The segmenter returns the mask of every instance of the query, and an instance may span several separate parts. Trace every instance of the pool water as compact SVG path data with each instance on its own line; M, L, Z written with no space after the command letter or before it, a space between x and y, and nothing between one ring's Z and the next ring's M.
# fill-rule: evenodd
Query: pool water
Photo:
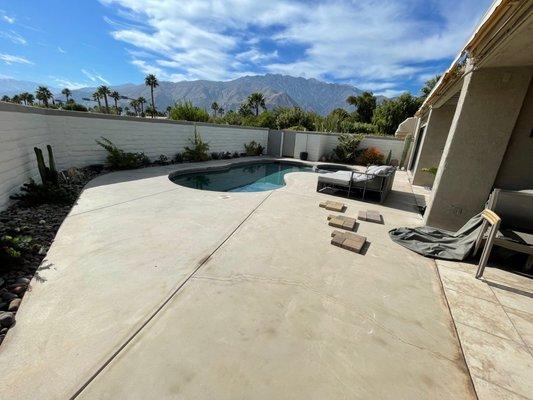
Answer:
M231 167L227 169L215 171L198 172L178 175L171 178L174 183L191 188L205 190L231 192L254 192L272 190L285 186L284 176L288 173L295 172L312 172L313 168L289 163L278 162L268 163L256 163Z

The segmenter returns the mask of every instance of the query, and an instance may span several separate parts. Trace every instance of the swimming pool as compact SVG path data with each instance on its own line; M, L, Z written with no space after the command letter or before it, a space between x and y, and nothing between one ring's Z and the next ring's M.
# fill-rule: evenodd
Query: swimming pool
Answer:
M171 181L179 185L191 188L204 190L230 192L254 192L272 190L285 186L284 176L288 173L295 172L313 172L312 168L307 166L294 163L280 162L260 162L241 165L237 165L221 169L205 171L198 171L189 173L177 174L170 177Z

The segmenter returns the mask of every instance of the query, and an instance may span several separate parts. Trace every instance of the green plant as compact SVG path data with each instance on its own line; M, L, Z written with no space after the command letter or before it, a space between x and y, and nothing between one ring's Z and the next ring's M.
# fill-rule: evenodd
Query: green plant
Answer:
M161 154L157 160L157 163L161 165L166 165L170 163L168 157L166 155L162 154Z
M196 126L195 129L194 138L190 139L191 146L186 146L183 155L183 159L187 161L207 161L209 158L208 152L209 148L209 144L203 141L200 135L196 131Z
M102 147L108 152L107 159L108 163L110 164L112 169L120 170L137 168L146 165L150 162L149 158L143 153L126 152L123 150L118 148L115 144L105 137L101 137L102 141L96 140L96 143Z
M254 141L249 142L251 143L245 144L244 143L245 152L247 156L255 156L262 155L264 150L264 148L261 144Z
M32 239L30 236L22 235L13 236L11 235L3 235L0 239L0 264L3 267L9 267L16 264L20 262L23 254L31 250L31 245Z
M422 168L422 171L425 172L429 173L433 175L436 175L438 170L438 168L436 167L431 167L427 168Z
M373 116L372 123L377 126L378 130L379 131L385 134L392 135L394 134L399 124L409 117L413 116L420 106L422 102L420 98L413 96L409 93L405 93L391 100L386 100L375 109Z
M176 103L170 112L170 118L174 120L182 120L200 122L207 122L209 119L209 114L205 110L195 106L189 101L182 103Z
M232 154L232 158L238 158L240 157L238 152L236 151Z
M65 104L62 107L63 110L77 111L86 112L88 111L87 107L81 104L73 102L74 101L70 101Z
M333 150L334 157L340 161L346 163L355 164L357 158L361 152L358 148L360 143L363 139L363 135L357 134L350 134L344 133L339 136L337 146Z
M369 147L371 148L364 149L364 150L361 155L360 161L362 165L379 165L383 164L384 157L382 153L376 148L374 147Z
M216 160L217 160L221 158L221 153L216 152L212 152L211 155L211 159Z
M183 157L182 153L176 153L176 155L174 157L174 162L177 163L182 163L183 161Z
M43 204L48 204L71 205L76 201L77 195L74 190L58 183L44 184L39 184L32 180L29 182L24 184L21 188L21 192L11 196L12 199L21 201L25 206L35 206Z

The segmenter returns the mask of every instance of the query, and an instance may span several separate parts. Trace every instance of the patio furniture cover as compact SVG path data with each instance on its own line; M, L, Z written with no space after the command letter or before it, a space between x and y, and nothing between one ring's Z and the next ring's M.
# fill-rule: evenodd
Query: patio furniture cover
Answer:
M409 249L427 257L458 261L464 260L472 251L481 228L483 220L480 213L479 213L466 222L464 226L454 233L446 230L429 227L405 228L399 228L389 231L389 235L393 241Z

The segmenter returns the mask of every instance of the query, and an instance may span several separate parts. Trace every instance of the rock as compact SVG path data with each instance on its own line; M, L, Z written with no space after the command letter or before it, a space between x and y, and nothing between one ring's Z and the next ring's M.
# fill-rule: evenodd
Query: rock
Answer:
M5 337L5 334L0 334L0 345L2 343Z
M30 279L23 277L18 278L15 282L15 283L20 284L26 284L26 285L30 283Z
M4 328L0 329L0 334L6 334L8 332L8 328Z
M17 295L13 293L8 292L3 294L2 295L2 299L7 302L13 299L18 297Z
M24 285L21 285L14 287L10 289L11 293L17 294L18 295L23 294L26 290L26 286Z
M15 323L15 317L13 313L11 312L1 312L0 315L0 326L9 328L10 327Z
M20 297L15 299L11 300L8 307L8 311L17 311L20 305L21 301Z
M47 223L46 222L44 219L41 219L39 222L39 224L43 225Z

